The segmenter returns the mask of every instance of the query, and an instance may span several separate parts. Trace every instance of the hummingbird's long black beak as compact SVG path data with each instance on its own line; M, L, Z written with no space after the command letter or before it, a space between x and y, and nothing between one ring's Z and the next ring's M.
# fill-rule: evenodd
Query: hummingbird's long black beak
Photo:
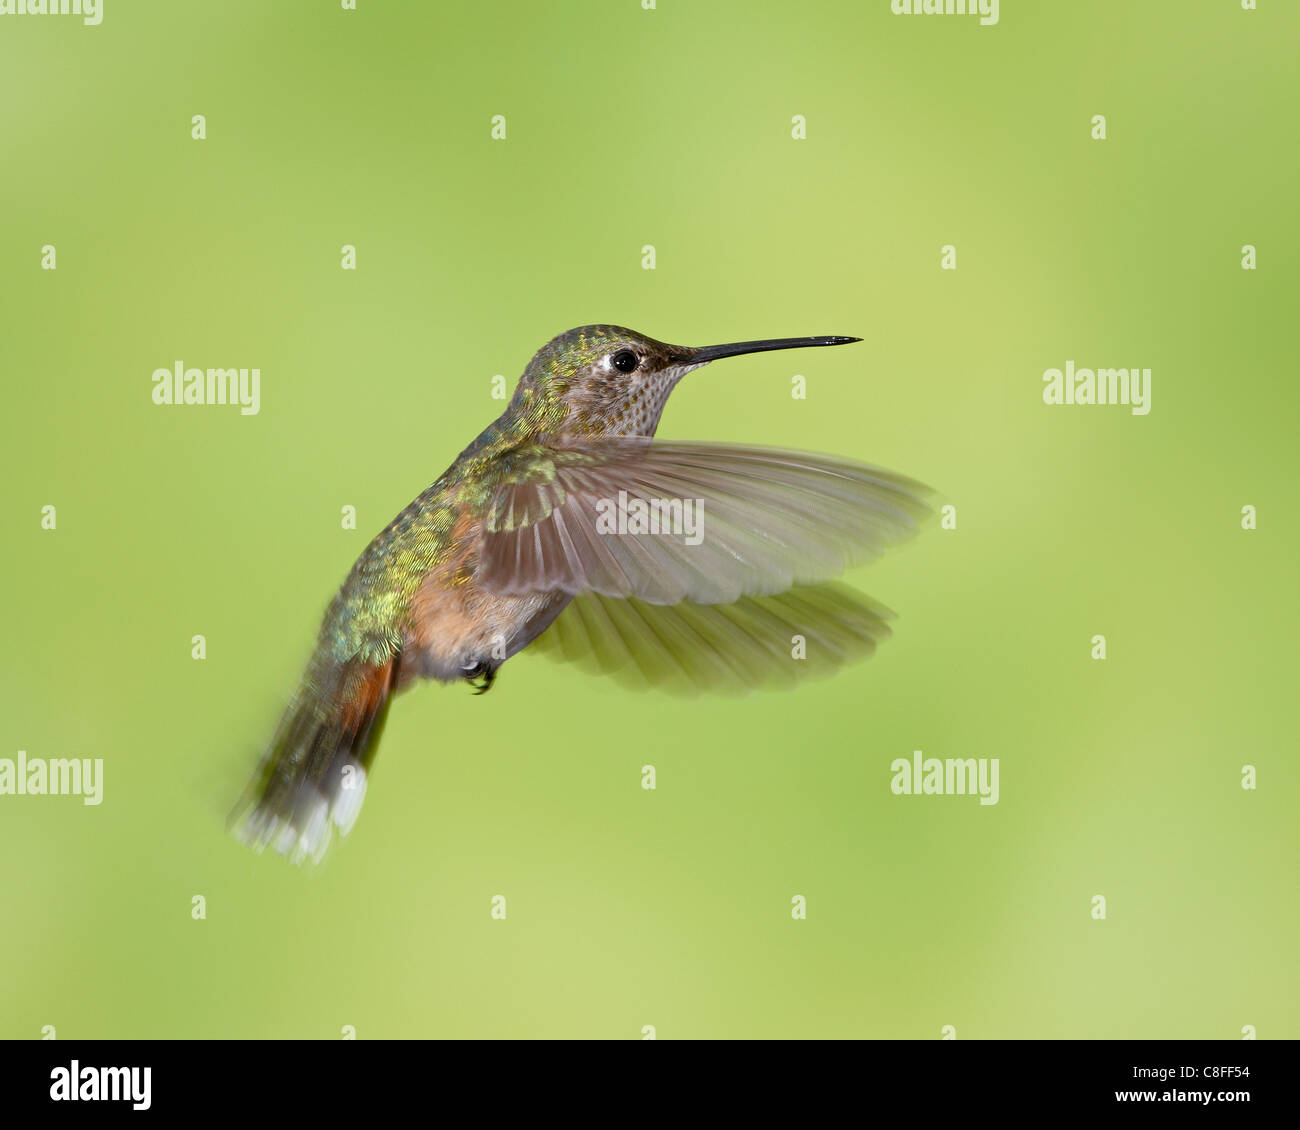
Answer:
M718 359L757 352L821 346L830 346L858 342L861 338L845 336L815 336L813 337L770 339L716 345L698 348L688 352L683 359L692 364L703 364Z

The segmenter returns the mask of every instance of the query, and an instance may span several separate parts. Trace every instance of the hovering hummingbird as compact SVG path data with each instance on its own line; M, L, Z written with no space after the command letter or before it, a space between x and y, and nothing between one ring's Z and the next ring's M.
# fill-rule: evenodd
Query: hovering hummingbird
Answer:
M469 682L480 695L491 688L502 663L529 645L632 681L678 689L741 689L827 671L869 654L889 633L888 611L831 579L911 533L927 509L919 483L842 457L752 446L653 440L667 399L684 374L718 359L763 351L846 344L862 339L839 336L768 339L697 348L669 345L622 327L595 324L559 334L532 357L505 412L367 546L328 608L313 657L237 814L239 834L259 850L270 844L298 860L321 857L335 828L345 835L357 816L382 725L393 694L417 678Z

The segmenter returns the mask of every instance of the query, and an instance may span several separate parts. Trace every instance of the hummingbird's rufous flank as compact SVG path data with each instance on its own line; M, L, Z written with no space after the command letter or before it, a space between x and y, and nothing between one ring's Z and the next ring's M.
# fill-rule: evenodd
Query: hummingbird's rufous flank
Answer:
M559 334L531 359L508 406L430 487L401 512L365 549L328 608L312 659L237 817L240 836L259 849L271 844L298 860L321 857L335 827L345 834L357 816L382 723L393 694L414 679L463 680L486 692L504 662L529 644L592 668L671 688L743 690L762 683L790 682L867 655L889 634L888 611L831 579L909 534L923 515L925 489L909 479L849 459L766 447L653 439L668 395L687 372L721 358L760 351L845 344L861 339L837 336L772 339L696 348L668 345L622 327L595 324Z

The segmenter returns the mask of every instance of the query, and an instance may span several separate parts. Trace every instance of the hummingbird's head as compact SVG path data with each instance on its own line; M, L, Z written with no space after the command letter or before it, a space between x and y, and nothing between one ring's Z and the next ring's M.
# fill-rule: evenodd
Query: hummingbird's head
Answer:
M521 380L515 399L536 399L555 423L549 430L601 435L654 435L669 394L685 373L721 358L762 351L842 344L862 340L854 337L833 336L769 339L700 347L670 345L625 328L611 325L591 325L570 330L552 339L533 357Z

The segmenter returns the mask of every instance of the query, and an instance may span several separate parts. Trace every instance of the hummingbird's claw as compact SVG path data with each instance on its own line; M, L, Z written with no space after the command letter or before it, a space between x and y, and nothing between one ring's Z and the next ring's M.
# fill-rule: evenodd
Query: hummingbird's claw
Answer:
M496 674L496 668L490 665L480 661L469 667L464 668L464 677L475 689L473 694L478 695L486 693L492 687Z

